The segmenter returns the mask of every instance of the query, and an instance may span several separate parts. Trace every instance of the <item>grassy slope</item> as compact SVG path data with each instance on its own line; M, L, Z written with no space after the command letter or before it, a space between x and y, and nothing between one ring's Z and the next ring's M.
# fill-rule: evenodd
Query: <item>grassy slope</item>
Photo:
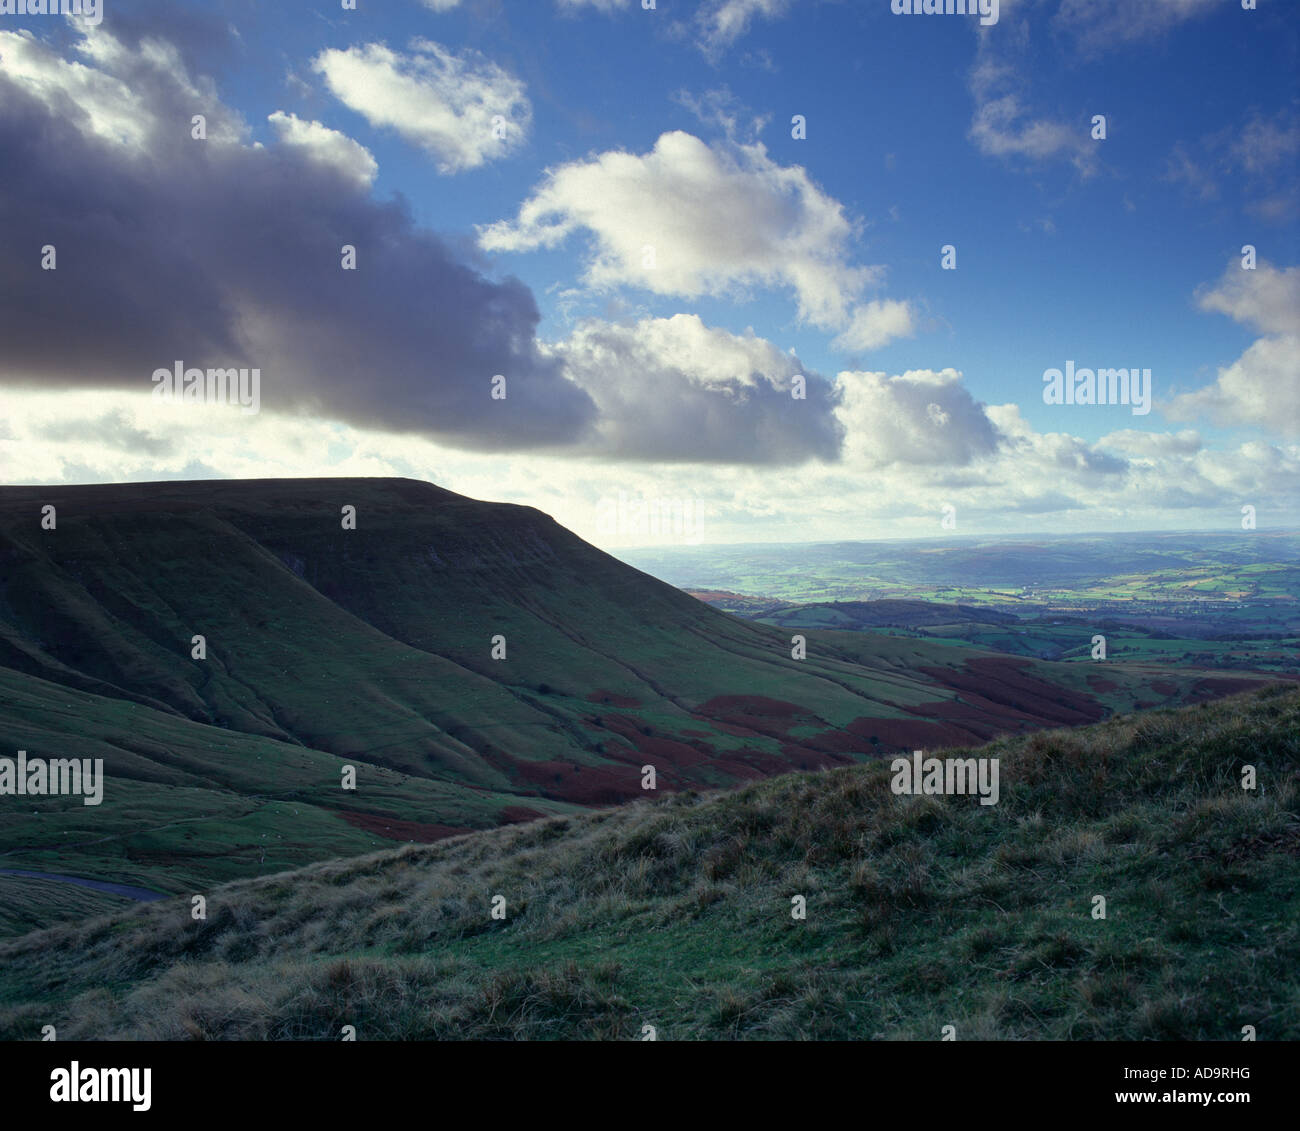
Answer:
M14 748L103 759L108 780L100 806L85 806L79 797L4 797L0 836L0 868L71 873L169 892L184 892L229 879L268 874L319 860L371 851L384 843L385 835L350 825L340 814L384 814L428 828L440 823L455 829L494 825L518 797L404 774L380 765L362 765L355 791L340 788L343 758L323 751L203 725L123 700L91 695L0 668L0 691L6 744ZM25 886L22 912L0 913L0 933L9 933L16 922L25 930L65 917L70 906L66 890L33 881ZM532 797L528 806L542 812L567 812L574 806Z
M48 926L51 922L83 920L129 908L133 901L127 897L93 890L74 885L9 875L0 875L0 934L15 936Z
M1239 1039L1241 1025L1256 1025L1260 1039L1300 1038L1300 692L1280 686L1213 704L1000 740L979 753L1001 759L1001 804L988 808L969 798L898 798L888 789L888 766L879 763L768 779L722 795L683 793L607 811L555 818L228 885L208 892L208 920L190 921L187 903L177 899L0 944L0 1037L30 1038L53 1022L62 1038L337 1038L342 1025L356 1024L360 1039L462 1037L637 1037L651 1023L662 1038L813 1037L933 1039L950 1023L960 1038ZM491 921L489 899L505 895L509 919ZM1257 766L1259 789L1240 789L1242 765ZM807 896L808 920L791 919L790 897ZM1104 921L1090 915L1096 894L1109 902Z
M102 807L63 800L1 800L0 866L62 872L175 892L369 850L386 837L400 842L640 795L641 765L655 763L662 787L718 787L769 773L864 758L878 730L892 746L929 745L957 732L944 719L969 710L971 693L955 684L978 650L852 632L808 631L808 659L791 660L789 632L724 615L590 547L536 510L472 501L422 482L384 479L174 483L0 490L0 753L25 749L34 757L104 757L109 780ZM1099 685L1086 667L1029 662L1034 693L983 700L958 737L1087 719L1142 704L1182 702L1196 693L1198 674L1109 665ZM24 923L54 922L68 910L67 896L50 888L48 908L28 904ZM338 788L345 761L362 770L355 794ZM344 503L358 507L358 529L342 531L338 516ZM500 632L508 641L508 661L491 660L489 639ZM40 507L58 506L57 530L40 529ZM208 660L190 659L190 638L207 637ZM773 716L765 699L789 706Z

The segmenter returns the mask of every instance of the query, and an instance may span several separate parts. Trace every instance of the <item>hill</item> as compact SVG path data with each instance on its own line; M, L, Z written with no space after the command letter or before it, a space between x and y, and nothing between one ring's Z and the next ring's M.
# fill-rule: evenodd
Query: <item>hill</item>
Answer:
M0 1039L32 1039L50 1022L61 1039L338 1039L343 1025L356 1025L358 1039L533 1038L640 1038L649 1024L661 1039L802 1038L934 1039L950 1024L959 1039L1235 1039L1251 1024L1261 1040L1300 1038L1300 692L1278 684L1259 692L1206 705L1003 739L967 754L1000 760L1000 801L985 807L972 797L895 795L885 763L779 776L721 794L684 792L604 811L562 816L240 882L207 891L207 920L191 920L188 899L174 899L0 943ZM807 919L792 918L792 897L805 897ZM491 918L493 896L504 897L505 919ZM1244 767L1255 767L1256 789L1242 789Z
M103 758L107 782L102 806L66 797L0 797L0 868L87 878L171 893L371 850L386 841L415 842L640 797L644 765L654 765L661 790L728 786L785 771L849 764L901 749L983 741L998 734L1093 721L1138 707L1189 702L1252 686L1252 682L1150 665L1058 665L937 642L831 629L806 630L807 657L792 658L792 632L729 616L598 551L535 509L468 499L427 483L396 478L184 482L0 489L0 750L7 756ZM73 892L31 879L0 915L0 931L22 931L101 905L104 893ZM342 788L348 765L357 773L356 789Z

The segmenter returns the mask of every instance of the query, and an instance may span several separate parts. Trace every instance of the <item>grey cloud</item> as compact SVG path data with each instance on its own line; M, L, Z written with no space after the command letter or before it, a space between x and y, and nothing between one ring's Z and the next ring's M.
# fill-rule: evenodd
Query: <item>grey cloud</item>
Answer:
M80 444L96 444L119 450L146 454L158 457L168 456L175 451L175 443L167 437L156 436L135 427L120 409L89 419L62 419L38 428L35 432L43 439L57 443L74 442Z
M0 212L10 221L0 227L0 273L10 281L0 315L0 376L10 384L151 389L151 373L180 359L190 366L256 366L262 368L262 406L271 410L310 411L361 426L419 433L460 447L500 450L574 443L587 431L595 411L591 399L564 376L560 362L539 352L535 334L539 316L531 291L515 278L495 283L464 262L440 238L416 226L404 201L376 202L340 171L284 144L260 148L235 140L244 130L202 85L131 54L115 76L153 112L139 146L108 139L86 127L93 107L79 105L66 91L42 101L10 74L0 73ZM190 140L190 115L209 113L209 142ZM340 247L356 245L360 269L340 271ZM508 400L490 399L492 375L508 377ZM57 271L40 270L40 248L57 246Z
M834 413L839 397L831 383L764 339L705 326L697 316L679 314L670 319L648 319L628 325L588 321L554 349L570 373L595 400L601 417L586 448L589 453L633 459L760 465L794 465L812 458L838 460L845 430ZM806 397L797 400L791 392L796 376L804 376Z

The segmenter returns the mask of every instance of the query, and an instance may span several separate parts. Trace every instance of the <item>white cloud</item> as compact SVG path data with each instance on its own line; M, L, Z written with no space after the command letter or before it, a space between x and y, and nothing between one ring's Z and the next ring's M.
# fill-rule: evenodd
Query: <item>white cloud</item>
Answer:
M563 361L565 374L597 404L593 436L581 445L582 454L606 454L623 459L669 459L742 464L792 464L816 457L834 460L839 454L842 432L833 412L832 387L822 378L806 371L797 358L748 330L744 335L706 326L697 315L679 314L669 318L648 318L622 325L592 320L581 324L569 338L548 348L551 355ZM795 376L805 376L806 397L792 397Z
M1204 417L1218 424L1254 426L1285 435L1300 436L1300 266L1279 270L1261 261L1255 270L1243 270L1235 260L1215 287L1198 295L1198 308L1224 314L1263 333L1234 363L1219 370L1216 382L1202 389L1176 397L1163 411L1169 419L1186 421Z
M27 31L0 31L0 49L4 76L48 107L62 111L81 134L107 142L120 151L143 155L160 129L174 128L173 122L163 122L155 94L165 84L169 93L178 92L198 111L206 116L209 143L239 142L247 133L241 121L220 105L210 80L190 80L177 49L160 40L147 40L136 56L112 37L81 26L81 35L72 48L91 65L63 58ZM136 82L123 77L134 68Z
M940 535L941 506L956 505L960 532L975 534L1123 529L1237 528L1242 500L1253 503L1275 523L1300 522L1300 447L1252 443L1209 450L1191 433L1118 432L1093 445L1071 435L1035 433L1012 404L982 409L1000 437L996 449L976 451L968 464L851 458L834 463L815 461L776 475L768 466L620 461L540 454L523 461L449 449L427 439L267 412L252 418L230 409L178 406L161 415L145 395L111 391L17 392L7 396L5 430L0 436L0 481L15 483L120 481L165 478L397 475L428 479L463 494L539 507L582 536L609 546L644 544L647 538L602 531L600 504L618 496L691 500L701 541L827 540ZM948 371L850 381L879 400L918 433L927 459L949 451L941 429L962 430L962 389ZM887 441L894 416L848 409L845 418L864 433L848 437L852 452L868 453L874 440ZM1125 458L1107 457L1107 447Z
M409 54L400 54L379 43L322 51L313 62L313 70L323 75L331 92L348 107L365 117L372 126L389 128L433 155L442 174L474 169L519 147L529 133L532 113L524 84L471 48L458 54L432 41L418 39L411 42Z
M1263 333L1300 335L1300 265L1281 271L1265 262L1260 262L1254 270L1244 270L1235 262L1229 265L1220 281L1213 289L1200 293L1197 305L1203 310L1224 313L1240 323L1251 326Z
M1164 412L1172 420L1192 420L1203 417L1219 424L1255 426L1285 435L1300 437L1300 338L1292 334L1258 339L1232 364L1220 369L1216 381L1206 388L1177 397Z
M707 0L697 14L697 23L702 29L704 47L708 50L716 50L732 44L747 31L755 17L774 19L784 15L791 7L794 0Z
M1069 156L1082 167L1089 165L1088 152L1080 138L1080 128L1049 119L1031 118L1016 95L1008 94L978 103L969 134L983 154L1000 157L1019 156L1040 160L1062 154Z
M642 155L613 151L551 169L513 219L480 228L480 245L488 250L517 252L556 246L577 232L589 233L592 245L583 280L591 288L636 285L657 294L696 298L703 295L741 297L753 285L793 289L802 320L825 330L852 331L863 289L881 280L883 268L853 265L849 247L858 230L840 203L820 190L802 167L776 165L761 143L709 145L687 132L663 133L650 153ZM857 331L878 333L885 322L900 323L900 311L876 305L861 316Z
M848 328L832 342L835 348L848 352L868 351L879 348L897 338L909 337L916 331L914 313L908 302L896 300L873 300L855 310Z
M630 7L635 0L557 0L557 4L561 12L571 12L589 7L605 13L612 13Z
M1229 144L1231 155L1241 169L1248 174L1256 176L1266 175L1280 165L1286 165L1284 172L1293 172L1295 159L1300 151L1300 126L1293 115L1283 110L1272 121L1256 115L1252 117Z
M1052 484L1055 489L1078 492L1086 496L1101 478L1110 479L1125 470L1125 463L1102 448L1068 433L1041 433L1034 430L1023 417L1018 405L1005 404L986 408L988 417L1003 438L1003 455L1011 466L1018 467L1025 478Z
M1039 162L1056 158L1069 159L1082 174L1092 173L1096 160L1096 143L1091 139L1087 120L1071 123L1032 115L1025 106L1018 87L1022 81L1016 68L994 61L986 40L981 40L980 59L972 70L970 84L975 100L975 109L968 135L982 154L1002 158L1020 157Z
M1177 432L1153 432L1134 429L1123 429L1102 437L1098 445L1104 449L1119 451L1134 459L1158 459L1196 454L1204 446L1200 433L1190 429Z
M345 134L325 126L318 121L305 121L290 113L276 111L267 118L275 128L282 143L299 147L316 162L333 168L356 182L360 188L372 186L378 172L378 166L369 150Z
M840 401L836 414L846 431L845 460L853 466L874 466L892 464L961 467L996 451L1001 437L984 409L961 383L961 375L951 368L940 371L916 370L892 377L883 372L843 371L835 378Z
M759 115L751 113L725 84L719 88L707 90L698 96L685 89L679 90L672 95L673 100L689 111L705 126L721 130L729 141L745 140L756 141L770 120L770 115Z
M607 14L625 10L638 5L636 0L555 0L557 9L563 14L572 14L588 8ZM436 12L445 12L458 8L465 0L419 0L423 4Z
M1099 51L1164 34L1183 23L1208 14L1216 8L1224 8L1222 0L1156 0L1135 3L1131 0L1062 0L1055 21L1074 34L1083 47Z

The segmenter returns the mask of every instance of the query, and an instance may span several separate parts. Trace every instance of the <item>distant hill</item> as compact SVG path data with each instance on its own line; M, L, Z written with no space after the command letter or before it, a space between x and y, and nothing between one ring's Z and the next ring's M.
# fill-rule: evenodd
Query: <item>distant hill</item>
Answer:
M991 609L939 602L882 599L873 601L846 601L824 602L776 610L763 616L764 621L784 627L820 627L862 630L871 628L900 627L914 628L972 624L991 625L1005 625L1017 623L1017 616Z
M887 763L787 775L717 794L678 793L612 810L557 817L208 889L206 921L191 920L188 899L176 898L0 943L0 1039L32 1040L50 1023L62 1039L338 1039L345 1024L361 1039L531 1038L640 1039L651 1025L660 1039L938 1039L950 1024L957 1039L1239 1040L1247 1024L1264 1040L1300 1040L1300 691L1278 685L1246 697L1001 740L961 755L999 760L1000 800L988 807L969 797L895 795ZM505 919L491 918L493 896L503 897ZM806 919L793 918L795 896L805 899ZM1246 767L1254 767L1255 789L1243 789Z
M1300 631L1300 531L1234 529L1214 532L1162 532L990 537L952 534L924 539L793 544L665 545L621 551L626 561L730 611L760 618L783 607L891 600L988 607L1019 616L1075 616L1111 620L1185 637L1209 639L1226 633L1240 639L1283 633L1294 639Z
M371 850L385 841L428 842L458 832L641 797L643 766L654 765L660 790L726 786L780 772L848 764L897 750L982 741L998 734L1096 721L1117 710L1194 701L1253 686L1251 682L1147 665L1064 665L870 633L801 628L808 656L793 659L792 632L727 615L591 547L536 509L471 500L429 484L400 478L180 482L0 489L0 756L103 757L109 778L102 806L83 807L79 799L0 797L0 869L62 873L170 892ZM112 898L23 879L25 897L0 909L0 932L31 929ZM346 764L357 768L357 789L340 788ZM192 659L193 637L205 637L206 659ZM343 528L343 507L355 507L356 529ZM55 529L41 527L45 506L55 507ZM492 658L495 638L505 641L506 659Z

